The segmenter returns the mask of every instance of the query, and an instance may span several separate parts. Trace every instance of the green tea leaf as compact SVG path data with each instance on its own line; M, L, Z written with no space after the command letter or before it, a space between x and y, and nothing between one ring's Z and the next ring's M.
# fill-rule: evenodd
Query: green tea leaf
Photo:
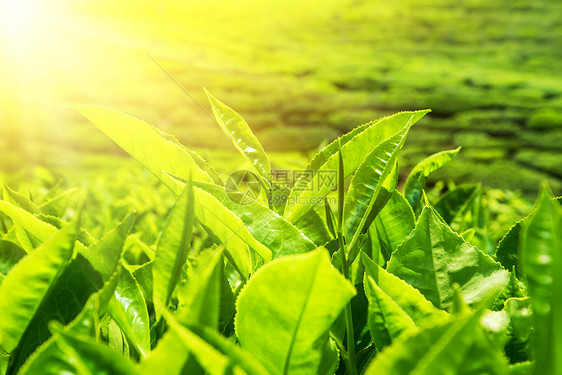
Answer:
M523 284L518 280L513 270L510 274L509 282L508 283L497 297L492 306L492 310L499 310L503 309L505 301L512 298L517 297L525 297L524 288Z
M114 351L105 345L98 343L90 338L77 335L65 331L60 328L52 328L60 335L56 342L64 355L60 357L60 361L68 364L76 369L78 374L101 374L124 375L136 375L137 371L131 362Z
M429 111L403 112L368 123L337 139L317 154L305 169L311 173L304 173L294 186L288 199L284 214L287 219L294 223L315 205L313 203L324 196L336 186L324 180L327 174L334 174L338 169L338 152L340 143L344 162L345 177L352 175L361 164L367 154L382 142L402 130L409 121L412 126Z
M366 276L364 282L365 292L369 301L369 314L368 319L370 332L374 342L378 350L382 350L385 346L389 345L404 332L416 329L416 325L409 315L380 288L371 277Z
M479 189L479 185L462 185L444 194L437 202L434 207L447 224L452 225L455 219L460 216L470 203Z
M535 367L535 362L524 362L522 363L517 363L509 366L509 374L512 375L529 375L533 374Z
M256 272L243 289L237 301L237 314L235 320L236 333L242 347L252 353L272 374L314 373L318 372L329 337L328 331L337 317L356 292L354 288L331 265L326 249L319 249L306 254L289 256L274 261L265 265Z
M398 248L392 256L388 264L387 270L416 288L437 307L443 309L450 306L453 294L452 285L458 283L465 301L472 305L486 297L490 290L495 290L499 287L503 288L508 283L509 277L508 272L488 256L475 247L469 244L459 235L451 230L440 218L434 208L426 206L423 210L414 230Z
M350 263L355 259L357 252L355 248L359 235L365 231L369 216L375 217L386 204L386 199L383 203L378 200L385 179L389 176L393 169L399 152L403 145L411 125L409 122L402 130L395 135L382 142L367 155L352 179L345 199L344 210L344 222L343 227L345 236L349 243Z
M145 356L150 350L150 323L146 303L139 286L128 270L122 268L119 274L118 282L114 292L114 296L109 302L109 312L120 328L141 356Z
M548 186L543 185L535 210L527 220L522 224L521 235L521 249L522 267L527 279L528 289L532 302L536 325L535 345L536 361L536 366L534 374L553 374L562 373L562 322L559 318L562 314L562 209L559 203L554 200Z
M534 317L532 312L531 299L527 298L511 298L505 301L505 305L504 310L508 315L510 319L509 334L509 340L505 346L505 352L511 363L530 361L533 357L533 347L531 343L534 330Z
M483 311L481 310L458 317L427 327L415 333L403 336L377 356L370 364L365 373L366 375L377 374L393 375L412 374L420 375L439 374L453 374L457 375L480 374L507 374L507 362L500 350L492 346L479 325L479 320Z
M162 132L143 121L108 108L92 105L81 105L72 107L87 118L116 143L165 183L170 184L169 179L164 172L187 179L191 176L196 180L211 182L212 180L208 173L201 169L188 150L172 137ZM173 182L169 187L175 189Z
M331 240L330 234L328 232L326 225L322 219L317 211L313 209L313 210L308 211L306 215L301 218L295 225L315 246L314 247L322 246Z
M58 217L62 217L65 211L70 197L80 189L73 188L59 194L52 198L38 205L39 210L44 214L48 215L52 215Z
M39 214L40 211L32 201L23 195L9 188L7 185L3 184L3 199L8 202L17 206L33 214Z
M168 329L158 342L156 347L144 358L141 358L141 362L137 365L137 373L145 375L163 374L170 375L184 375L182 374L204 375L205 371L201 367L192 354L190 349L174 329ZM189 342L191 347L201 345L204 351L206 349L213 353L210 355L220 356L215 352L201 339L195 336L195 339Z
M370 277L382 291L392 299L412 320L418 327L431 321L436 321L446 319L448 315L445 311L438 309L430 302L416 289L401 279L391 274L376 264L366 255L362 254L362 262L365 268L365 277Z
M499 242L495 255L497 260L501 263L504 268L509 269L513 269L514 267L517 276L522 277L520 262L520 236L521 224L525 218L514 225Z
M219 242L223 244L227 251L226 255L230 257L234 264L242 274L246 278L252 271L252 253L257 253L263 260L268 261L272 259L272 251L252 236L241 219L228 209L215 197L211 194L197 187L194 187L195 202L199 203L195 205L195 213L199 221L205 228L209 232L213 234Z
M129 213L115 228L109 232L98 242L92 246L84 249L80 252L89 262L96 271L100 273L106 282L113 274L121 257L124 243L127 236L133 224L135 216L135 213Z
M257 172L260 175L269 183L271 180L271 167L269 159L259 141L255 136L246 122L240 115L210 94L206 89L205 91L212 106L212 111L216 121L226 135L230 137L234 145L249 162Z
M2 311L2 319L0 319L0 347L9 353L13 351L39 308L42 301L73 255L74 243L76 235L76 229L74 224L66 227L32 253L25 257L13 267L6 277L0 288L0 311Z
M163 338L161 343L167 351L161 350L153 352L160 357L148 358L141 366L142 374L154 374L153 369L159 373L164 370L171 375L189 373L193 373L193 365L186 362L188 357L193 355L205 372L212 375L237 374L246 374L255 375L268 373L248 352L237 346L208 327L199 327L193 326L185 327L178 323L170 314L166 312L165 316L170 328Z
M146 302L153 302L153 277L152 268L154 262L150 261L146 263L133 270L129 269L133 276L136 280L140 287L144 298Z
M71 323L83 309L91 295L103 287L103 281L100 274L95 271L90 264L79 252L74 259L66 265L54 283L52 284L24 333L17 347L12 353L9 370L11 372L16 372L25 362L30 355L42 344L48 340L51 334L48 328L49 322L56 321L65 325Z
M84 336L96 337L99 329L99 315L104 314L107 309L109 300L117 283L118 273L117 270L104 285L101 290L91 295L81 312L77 315L75 319L63 328L64 331ZM73 364L65 360L67 358L65 354L58 346L57 341L59 334L55 333L36 350L26 361L17 374L26 375L31 375L39 373L46 374L77 373L78 371Z
M189 181L184 190L177 199L175 205L170 213L158 242L152 267L153 279L153 296L157 318L160 316L160 309L167 309L175 289L180 280L181 272L187 260L187 255L191 245L191 241L195 216L195 205L193 187Z
M222 282L224 269L224 259L219 249L214 252L206 255L210 258L206 260L201 259L203 263L188 280L178 293L179 305L179 309L176 315L176 319L181 323L185 325L196 326L205 326L210 327L216 330L218 326L220 314L221 290L223 286Z
M403 195L396 190L394 190L385 206L382 209L375 219L374 224L375 224L381 246L387 247L385 253L392 254L403 241L411 232L415 226L415 217L411 207Z
M258 241L266 247L271 250L273 258L293 254L304 253L315 249L316 245L296 227L290 222L259 202L238 192L233 191L213 184L199 183L193 183L196 187L201 189L214 196L221 204L240 218L251 235Z
M8 273L27 253L21 248L12 242L5 240L0 240L0 286Z
M31 213L8 202L4 201L0 201L0 211L1 211L8 216L16 223L22 226L27 231L35 236L40 242L45 242L58 231L56 227L40 220Z
M425 186L426 179L429 175L442 167L455 157L460 152L460 147L453 150L442 151L429 156L418 163L411 171L406 181L404 188L404 195L412 207L413 209L417 206L421 193Z

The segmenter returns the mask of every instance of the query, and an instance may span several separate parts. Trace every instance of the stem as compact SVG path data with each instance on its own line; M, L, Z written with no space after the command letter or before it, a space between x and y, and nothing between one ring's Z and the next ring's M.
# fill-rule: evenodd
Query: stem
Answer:
M346 279L350 280L349 269L348 263L346 257L346 251L343 233L343 215L345 188L344 183L345 179L343 158L341 150L341 139L339 139L338 166L338 237L342 259L342 270ZM351 300L346 306L344 313L345 317L347 345L347 357L346 366L348 375L357 375L356 353L351 304Z
M344 313L345 317L346 330L347 346L347 359L346 363L347 369L347 373L350 375L357 375L357 369L355 347L354 332L352 315L351 300L346 306ZM339 236L340 241L340 245L342 252L342 267L343 273L346 279L350 280L349 269L346 258L345 249L343 246L343 237L340 231Z

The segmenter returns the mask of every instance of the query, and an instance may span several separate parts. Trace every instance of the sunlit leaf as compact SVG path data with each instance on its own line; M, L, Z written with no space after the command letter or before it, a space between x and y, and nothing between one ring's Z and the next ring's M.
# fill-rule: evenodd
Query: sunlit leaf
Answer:
M327 175L335 175L338 168L338 152L340 143L344 162L345 177L352 175L361 164L367 154L383 141L394 135L404 128L409 121L413 125L429 111L403 112L368 123L356 129L336 140L327 146L315 156L306 168L311 173L305 173L295 184L288 199L284 214L290 221L295 222L314 206L314 202L318 203L316 198L321 198L333 189L336 185L327 180Z
M195 180L211 182L212 180L208 173L201 169L188 150L180 144L175 139L143 121L108 108L92 105L81 105L72 107L87 118L116 143L164 182L168 181L164 172L187 179L191 176Z
M255 239L272 251L273 258L292 254L304 253L316 248L315 244L296 227L285 219L259 202L238 192L233 191L213 184L195 183L195 186L211 194L224 206L238 216Z
M150 350L150 322L145 300L138 284L128 270L122 268L119 274L118 282L114 292L114 296L109 302L109 312L126 336L140 354L144 357Z
M521 277L522 275L520 263L520 239L521 221L513 226L500 241L495 253L496 258L506 269L510 269L514 268L517 275Z
M157 317L160 317L160 309L167 309L175 289L180 279L182 269L186 262L188 252L190 248L195 216L195 205L193 187L189 181L183 192L179 195L173 208L169 215L161 235L158 241L154 259L152 263L153 283L153 296Z
M365 269L365 277L370 277L382 291L396 303L412 320L418 326L425 324L429 321L446 319L448 315L445 311L438 309L429 301L416 289L401 279L391 274L373 262L370 258L363 254L362 259Z
M6 352L11 353L16 347L20 339L33 318L43 300L58 278L73 255L74 244L76 233L75 224L66 227L38 249L25 257L11 269L0 288L0 311L2 311L2 319L0 319L0 345Z
M396 190L394 190L385 206L382 209L375 219L374 223L378 235L380 246L384 246L387 250L383 253L391 255L415 227L415 217L410 205L403 196Z
M552 194L546 184L541 190L536 209L522 225L521 236L522 267L527 279L529 293L531 298L536 324L535 346L536 360L536 367L533 374L556 374L562 372L562 322L560 318L562 314L562 209L559 203L552 199Z
M387 270L416 288L438 308L447 308L451 303L453 283L459 283L462 294L467 303L472 304L479 301L487 296L488 291L503 287L507 284L509 279L508 272L488 256L475 247L469 244L459 235L451 230L439 217L436 211L430 206L425 206L414 230L398 248L393 254L388 264Z
M259 175L261 175L268 183L271 179L271 167L270 162L261 144L255 136L246 122L240 115L210 94L207 90L205 90L211 105L214 116L216 121L226 135L230 137L235 146L240 152L249 162Z
M370 375L379 374L391 375L414 374L418 375L443 374L467 375L472 374L507 374L507 362L500 350L492 346L479 325L479 320L483 311L480 310L447 320L425 328L417 332L403 336L382 352L372 361L364 374Z
M59 360L70 364L81 374L101 374L124 375L130 375L137 374L132 362L117 353L105 345L99 343L87 337L83 337L58 328L54 331L60 334L57 340L58 346L64 354Z
M5 240L0 240L0 287L8 272L27 254L24 250L12 242Z
M54 283L52 284L24 333L19 344L12 354L9 371L16 371L39 346L48 340L51 335L48 325L50 321L56 321L66 325L73 321L83 309L91 295L102 288L103 281L101 276L80 253L66 265Z
M9 188L7 185L3 184L3 198L4 200L24 209L25 210L33 214L38 214L41 212L34 203L30 199L19 193Z
M375 344L379 351L389 344L403 333L411 330L415 330L416 325L409 315L380 288L371 277L366 276L364 282L365 292L369 301L369 328Z
M393 169L400 150L403 145L409 130L411 123L408 123L402 130L395 135L382 142L367 155L352 179L345 199L344 210L344 222L343 226L345 236L349 243L350 262L354 260L357 253L355 248L359 235L364 232L369 217L376 216L384 206L388 198L383 203L378 199L385 179L389 176Z
M215 197L211 194L197 187L194 187L195 202L199 203L195 205L195 214L199 221L218 241L224 245L227 250L225 254L231 260L241 273L244 278L252 272L252 256L258 255L263 259L267 261L272 259L272 251L252 236L241 219L228 209Z
M123 245L126 237L130 230L135 217L134 213L130 213L112 230L105 235L99 242L88 248L83 249L80 253L86 258L95 270L101 274L106 282L114 272L121 257Z
M216 330L218 326L220 314L221 291L224 268L224 262L222 254L219 249L215 252L206 255L210 258L205 260L201 257L202 264L197 269L178 293L179 305L179 310L175 318L181 323L190 325L211 327Z
M316 373L319 369L325 349L329 339L328 334L331 325L355 293L354 288L331 266L327 251L322 248L306 254L285 257L271 262L258 270L241 292L237 302L237 313L235 323L236 333L242 347L252 353L272 374Z
M404 196L414 209L417 205L422 191L425 187L426 178L432 173L442 167L455 157L460 152L460 147L456 149L438 152L422 160L412 169L406 181L404 188Z

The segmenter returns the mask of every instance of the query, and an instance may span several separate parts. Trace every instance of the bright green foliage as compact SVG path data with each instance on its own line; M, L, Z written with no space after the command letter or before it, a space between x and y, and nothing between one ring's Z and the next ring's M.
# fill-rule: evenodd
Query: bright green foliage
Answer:
M102 278L106 281L112 276L121 257L125 239L131 228L135 217L133 213L131 213L120 223L97 243L81 251L81 253L90 263L95 270L101 274Z
M273 258L292 254L304 253L316 248L315 244L296 227L291 223L257 201L238 192L232 191L226 191L226 189L217 185L202 183L195 183L195 186L214 196L223 205L229 210L236 214L243 222L249 233L258 241L272 251Z
M76 233L75 225L69 225L38 249L20 261L7 275L0 289L0 311L2 311L2 318L0 322L0 347L10 354L15 348L49 290L63 271L65 266L73 255L74 244Z
M426 179L429 175L445 165L459 153L460 147L453 150L441 151L426 158L417 164L410 173L406 181L404 188L404 195L405 197L413 208L417 206L422 191L425 187Z
M521 277L522 273L519 259L520 255L520 239L521 221L515 224L506 234L499 243L495 255L496 259L507 269L514 268L517 275Z
M149 331L150 327L149 317L145 301L139 286L129 271L123 268L119 273L118 281L114 291L114 296L109 302L109 313L122 330L125 336L138 352L140 355L145 356L150 350L150 335Z
M534 318L531 307L531 302L530 298L511 298L505 301L504 310L509 315L510 323L508 328L509 332L509 339L505 347L505 352L511 363L530 361L533 357L531 339L534 329Z
M193 326L203 326L212 328L216 330L219 324L221 305L221 289L226 286L222 283L224 275L224 260L220 250L207 254L208 259L201 258L203 263L194 275L190 277L189 281L179 294L180 306L177 318L182 324Z
M14 266L18 261L26 255L26 252L14 243L6 240L0 240L0 285L1 285L7 274Z
M187 373L203 373L202 368L207 374L220 375L232 373L237 374L266 374L267 372L250 354L227 340L214 331L204 327L194 329L197 333L175 321L173 317L168 315L167 319L170 329L164 339L170 351L165 354L159 362L159 366L165 365L166 374ZM179 359L187 357L187 353L191 353L197 360L198 364L187 362L187 366L183 366L183 361L165 363L170 356L169 352L176 353ZM142 374L154 374L150 372L144 367ZM158 372L162 371L162 367L154 367Z
M474 194L479 188L475 185L462 185L446 193L436 202L434 207L447 224L451 225L455 219L461 215L466 208Z
M166 309L170 302L174 291L181 277L181 271L187 259L187 254L189 250L190 246L195 216L195 206L193 188L191 183L188 183L178 198L169 216L162 233L159 239L152 265L153 283L153 298L157 317L160 313L160 309Z
M428 111L404 112L360 126L320 150L292 189L265 191L255 199L226 187L211 165L170 136L141 121L112 110L94 106L75 107L158 178L134 186L122 177L131 171L118 172L120 177L87 188L77 201L70 199L75 191L60 184L33 187L24 195L4 185L0 205L0 374L17 374L274 374L428 374L561 374L562 342L562 276L562 208L545 187L534 212L509 230L496 248L496 242L530 207L506 192L490 191L474 185L445 185L449 191L442 196L443 182L425 192L425 179L458 153L458 149L435 154L417 164L401 192L399 154L411 126ZM262 178L263 186L276 183L270 180L271 161L241 116L209 95L214 115L222 128ZM333 185L323 184L323 174L338 171ZM287 204L271 201L286 192ZM505 217L505 207L519 214Z
M57 341L59 334L55 333L35 351L21 368L19 374L33 374L37 373L54 374L58 374L65 371L71 373L77 371L75 367L71 362L67 360L65 353L59 347ZM95 335L97 322L96 318L100 311L100 304L107 303L107 298L102 299L98 293L94 293L90 298L83 309L73 322L62 328L66 331L84 335ZM116 285L112 283L112 288Z
M494 290L507 284L509 274L488 256L475 247L465 242L463 238L451 230L440 218L433 207L425 206L413 232L398 248L391 258L388 264L388 271L398 276L422 292L436 307L445 308L450 307L452 295L452 284L456 282L460 285L463 297L470 304L475 303L487 297L488 290Z
M258 256L267 261L272 258L272 251L265 246L252 236L242 221L236 214L229 210L215 197L211 194L197 187L194 187L195 199L198 204L195 205L195 213L197 218L206 229L224 245L230 258L239 271L242 277L247 277L253 270L253 263L257 261Z
M415 227L415 217L411 207L402 194L394 189L387 202L375 219L374 224L380 249L385 255L385 259L389 259L391 255Z
M49 322L56 321L66 325L70 323L80 314L87 302L89 297L103 286L103 281L100 274L96 272L83 256L77 253L76 258L66 264L61 274L50 287L42 302L25 331L17 347L12 353L10 371L16 371L34 351L52 335L49 329Z
M117 353L106 346L95 341L87 337L83 337L54 328L55 332L58 332L60 336L57 340L57 344L64 355L60 357L61 362L65 362L73 365L75 373L86 374L103 374L130 375L137 374L132 363L124 359Z
M27 211L33 214L41 214L40 210L28 198L21 194L9 188L7 185L3 184L3 200L22 208Z
M381 353L371 364L365 374L427 374L507 374L507 363L499 350L493 348L479 326L479 320L482 310L463 315L435 325L426 327L418 332L407 336L400 340L398 345L393 345Z
M122 148L134 157L159 178L163 181L170 181L165 172L185 179L192 176L194 180L211 181L211 177L200 168L188 150L183 147L172 137L142 121L114 110L94 105L85 105L72 107L91 121ZM169 183L172 188L174 183Z
M306 254L287 257L275 261L265 266L258 271L244 288L237 300L236 333L242 347L252 353L272 374L305 374L316 373L325 361L332 362L337 353L329 350L329 332L330 327L344 307L355 293L354 288L331 266L326 250L320 249Z
M509 299L514 298L521 298L526 296L525 289L524 285L518 280L514 271L510 272L509 281L501 292L496 299L491 309L500 310L504 307L504 303Z
M310 197L326 195L334 186L320 183L319 171L333 171L338 170L338 145L341 141L341 152L343 156L345 177L352 175L362 163L366 154L379 144L400 131L408 124L413 125L429 111L417 111L415 112L403 112L365 125L356 129L347 135L343 136L329 145L317 155L313 159L306 168L314 173L313 177L304 177L296 182L291 192L284 216L293 222L295 222L313 207L309 202Z
M362 259L365 269L365 276L371 278L377 286L393 300L412 320L418 326L424 324L428 321L443 319L447 316L447 313L438 309L430 302L416 289L404 281L381 268L366 256L364 255Z
M230 137L236 147L245 157L257 172L260 175L268 182L271 180L271 167L269 159L260 143L253 133L244 119L236 112L218 100L207 91L206 92L211 104L214 116L217 122L226 135Z
M380 202L379 197L384 181L391 173L399 152L403 145L411 123L408 123L400 132L379 144L372 152L367 155L354 176L345 199L344 209L344 233L350 242L350 252L354 252L354 247L360 234L364 232L370 216L378 214L386 202ZM355 256L350 256L350 261L354 260Z
M46 241L57 231L56 227L38 219L31 213L21 208L15 206L6 201L0 201L0 211L9 216L13 221L19 225L29 233L30 233L42 242Z
M372 278L367 276L364 282L365 290L369 303L369 328L375 344L378 350L382 350L385 346L389 345L402 334L415 329L416 325L409 315L389 296L378 286Z
M523 272L526 274L529 293L533 302L533 308L536 324L535 347L536 363L535 374L556 374L562 372L562 321L560 317L562 313L562 209L559 203L554 200L548 187L544 186L541 191L536 209L530 217L524 222L521 235Z

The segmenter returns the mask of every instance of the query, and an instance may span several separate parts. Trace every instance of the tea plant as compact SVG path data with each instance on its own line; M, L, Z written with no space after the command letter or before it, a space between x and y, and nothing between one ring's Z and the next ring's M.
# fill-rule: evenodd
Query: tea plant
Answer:
M206 161L171 136L139 120L107 108L89 105L74 107L176 193L176 201L163 223L151 208L136 213L131 209L113 229L96 238L82 226L88 220L101 228L124 208L93 206L88 198L79 198L68 215L68 198L74 191L62 192L56 187L32 199L5 186L0 204L2 236L0 240L0 369L7 374L226 374L562 374L562 206L545 185L532 212L509 230L496 247L486 230L489 197L473 184L453 187L445 194L425 193L425 178L455 157L459 150L442 151L421 161L410 173L402 191L397 188L399 172L398 158L409 131L428 111L402 112L353 129L318 152L291 187L281 181L265 151L241 116L209 94L214 118L248 162L258 187L249 195L227 182ZM154 187L130 186L130 194L141 202L160 192Z

